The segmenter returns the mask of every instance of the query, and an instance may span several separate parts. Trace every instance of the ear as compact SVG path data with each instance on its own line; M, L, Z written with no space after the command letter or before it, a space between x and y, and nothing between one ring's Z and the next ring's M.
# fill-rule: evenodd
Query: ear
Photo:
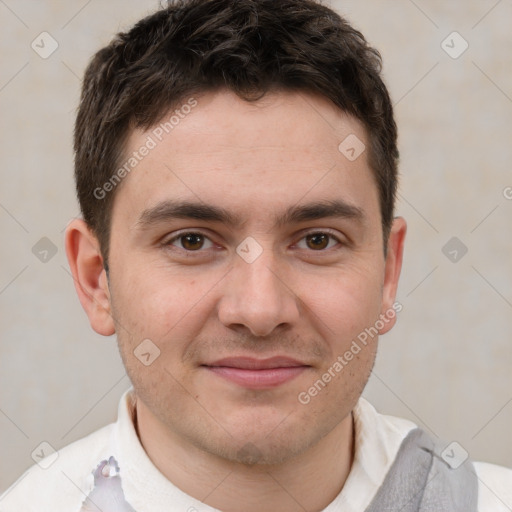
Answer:
M75 219L66 227L65 240L65 246L68 260L78 296L83 308L88 316L92 328L98 333L105 336L109 336L115 333L114 323L111 313L110 295L106 273L103 266L103 260L99 247L99 242L86 223L80 219Z
M390 233L387 245L387 250L383 288L381 315L385 320L383 329L379 329L379 334L384 334L390 330L396 322L396 313L402 309L401 304L395 304L395 300L402 263L404 244L407 227L404 219L400 217L396 217L393 222Z

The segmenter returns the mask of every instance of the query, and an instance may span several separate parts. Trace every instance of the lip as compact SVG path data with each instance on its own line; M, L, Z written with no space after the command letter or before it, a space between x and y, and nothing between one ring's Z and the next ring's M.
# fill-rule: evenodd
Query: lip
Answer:
M310 366L294 359L282 356L278 356L270 358L264 359L259 359L248 357L233 357L221 359L209 364L203 365L207 370L221 377L244 387L254 389L261 389L277 387L295 378Z

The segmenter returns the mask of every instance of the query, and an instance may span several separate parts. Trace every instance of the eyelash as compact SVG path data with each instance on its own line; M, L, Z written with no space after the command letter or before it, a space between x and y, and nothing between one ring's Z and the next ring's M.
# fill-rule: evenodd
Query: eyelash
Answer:
M188 250L181 247L172 246L174 242L187 235L198 235L203 237L213 243L209 236L200 231L187 230L180 232L169 239L161 243L166 248L173 248L170 250L176 250L184 252L188 255L203 254L209 250L209 249ZM304 233L299 242L311 235L323 234L328 236L330 240L335 240L339 246L344 244L337 235L328 229L317 230ZM310 252L315 253L324 253L336 247L336 246L329 248L316 250L310 249Z

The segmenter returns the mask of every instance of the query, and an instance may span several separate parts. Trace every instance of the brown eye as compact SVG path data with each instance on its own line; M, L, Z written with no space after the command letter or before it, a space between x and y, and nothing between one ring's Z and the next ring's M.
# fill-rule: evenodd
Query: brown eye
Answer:
M337 246L343 246L343 244L337 236L327 231L318 231L314 232L307 234L301 239L297 245L300 249L311 250L318 252L324 252Z
M314 250L320 250L324 249L328 246L329 242L330 236L324 233L314 233L316 234L306 235L306 242L308 247Z
M204 244L204 238L202 235L195 233L190 233L180 237L179 240L181 240L182 247L187 250L191 250L192 251L196 250L201 249Z
M212 241L206 236L200 233L194 232L187 232L177 235L164 244L166 245L173 246L186 251L191 252L202 252L201 250L211 249L213 245Z

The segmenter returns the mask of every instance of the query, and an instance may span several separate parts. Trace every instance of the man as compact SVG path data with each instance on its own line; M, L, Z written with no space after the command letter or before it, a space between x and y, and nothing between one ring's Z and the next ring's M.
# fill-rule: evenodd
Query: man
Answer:
M66 248L78 295L94 330L106 336L117 333L120 352L133 386L121 399L118 421L61 450L54 464L34 466L0 500L1 511L240 511L512 511L512 470L461 459L454 448L433 440L409 421L380 415L361 396L374 364L378 335L391 330L401 306L396 298L406 227L404 219L394 217L397 170L396 128L389 96L380 77L380 57L350 25L331 10L311 0L186 0L174 3L143 20L97 53L86 71L75 133L76 179L83 220L72 221L66 231Z

